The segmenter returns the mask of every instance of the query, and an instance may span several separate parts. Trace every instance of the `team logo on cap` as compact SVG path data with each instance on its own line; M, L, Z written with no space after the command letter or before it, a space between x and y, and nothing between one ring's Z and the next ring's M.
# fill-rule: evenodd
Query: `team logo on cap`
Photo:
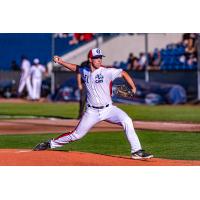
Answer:
M99 54L101 54L101 50L100 49L96 49L96 53Z

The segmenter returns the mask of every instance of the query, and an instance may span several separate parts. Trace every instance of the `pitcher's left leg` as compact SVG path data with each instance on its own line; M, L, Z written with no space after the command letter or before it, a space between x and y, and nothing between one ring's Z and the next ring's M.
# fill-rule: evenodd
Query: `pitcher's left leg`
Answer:
M142 149L141 146L140 142L133 126L133 123L130 117L123 111L117 107L116 106L112 106L112 107L108 109L111 109L107 116L105 120L112 123L116 123L122 125L125 132L128 140L131 146L131 153L135 152Z

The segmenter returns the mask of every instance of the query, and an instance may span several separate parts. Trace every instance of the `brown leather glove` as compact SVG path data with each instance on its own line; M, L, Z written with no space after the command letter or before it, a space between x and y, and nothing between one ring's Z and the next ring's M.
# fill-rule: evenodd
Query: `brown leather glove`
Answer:
M130 88L129 88L125 85L119 85L115 86L117 88L114 90L114 94L119 97L131 98L135 95L134 94Z

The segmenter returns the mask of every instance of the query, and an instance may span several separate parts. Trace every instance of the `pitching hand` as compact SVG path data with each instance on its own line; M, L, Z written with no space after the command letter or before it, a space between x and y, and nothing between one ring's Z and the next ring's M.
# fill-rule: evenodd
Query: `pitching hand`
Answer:
M62 59L58 56L54 56L53 59L54 62L60 64L62 61Z

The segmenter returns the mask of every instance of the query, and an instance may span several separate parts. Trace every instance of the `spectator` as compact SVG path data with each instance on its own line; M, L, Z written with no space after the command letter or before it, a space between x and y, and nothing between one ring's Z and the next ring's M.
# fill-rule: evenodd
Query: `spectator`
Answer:
M188 38L188 43L185 49L185 53L187 58L191 56L190 55L194 54L195 52L194 40L191 38L189 40Z
M93 34L91 33L84 33L83 35L82 33L82 38L83 36L82 41L89 41L93 39Z
M190 33L184 33L182 37L182 41L184 42L184 41L189 39L190 37Z
M154 56L155 55L151 52L149 52L148 55L148 64L149 66L153 66Z
M93 34L91 33L74 33L73 35L73 39L69 41L69 44L72 45L78 44L79 42L84 41L86 42L92 40L93 36Z
M127 69L129 70L133 70L134 65L133 67L134 54L132 53L130 53L127 61L127 66L128 64Z
M154 50L154 52L152 60L152 64L150 61L150 65L155 66L160 66L161 64L161 54L159 50L157 48L155 52Z
M71 45L74 45L78 43L80 39L81 35L82 34L76 33L73 34L73 39L69 41L70 46Z
M129 70L145 70L148 61L148 65L148 69L152 70L156 70L163 69L194 69L197 65L197 37L198 35L194 33L185 33L184 35L183 33L182 41L178 43L171 43L166 45L166 48L161 50L161 51L157 48L154 49L153 53L151 52L148 53L148 59L147 61L146 55L144 52L140 53L139 58L135 57L133 53L130 53L127 61Z
M146 53L140 53L139 63L140 67L139 70L144 70L146 67L147 58L145 54Z
M133 60L133 70L138 71L136 70L141 70L141 67L139 63L139 60L136 56Z

